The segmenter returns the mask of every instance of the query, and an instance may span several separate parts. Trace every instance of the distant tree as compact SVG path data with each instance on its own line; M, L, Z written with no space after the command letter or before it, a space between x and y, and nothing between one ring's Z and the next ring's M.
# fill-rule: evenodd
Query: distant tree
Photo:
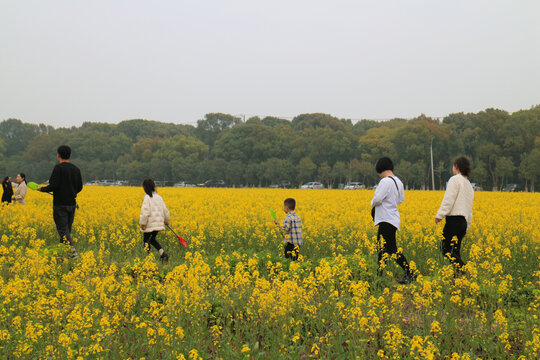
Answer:
M501 151L500 147L492 143L484 143L477 148L477 152L479 157L484 163L487 171L491 178L491 183L493 186L493 190L497 190L498 187L497 184L498 177L495 168L496 160L499 155Z
M338 183L342 184L344 180L347 176L347 166L345 162L343 161L337 161L334 165L332 169L332 173L331 174L333 178L338 180Z
M531 193L535 191L535 184L540 178L540 146L535 148L528 154L524 155L519 169L522 177L530 182ZM538 142L540 143L540 137Z
M262 180L264 176L264 169L262 165L255 163L251 163L246 166L243 177L244 181L247 186L254 185L262 186Z
M293 118L292 123L293 127L299 130L309 128L329 128L335 131L344 131L348 129L352 131L352 122L349 120L341 120L337 118L327 114L321 113L313 113L311 114L302 114L297 116Z
M304 157L306 158L302 158L297 166L297 173L298 171L297 179L299 183L302 183L312 181L314 177L317 170L317 165L308 157Z
M264 118L261 121L264 125L273 127L280 126L285 126L290 127L291 125L291 121L284 119L282 119L275 117L268 116Z
M361 160L359 164L358 163L358 168L359 174L363 183L365 184L372 183L376 183L377 181L376 176L375 165L365 160Z
M325 162L324 162L319 166L318 171L318 180L327 185L325 186L329 188L333 185L332 178L332 168Z
M361 176L362 166L359 160L357 159L351 159L348 165L348 180L349 182L353 181L357 181Z
M447 166L443 161L439 161L439 163L435 166L434 172L437 177L439 185L439 190L441 190L443 189L443 185L442 180L443 176L448 173Z
M472 162L472 163L471 181L482 185L485 185L489 183L489 174L486 169L484 162L481 160L477 159L473 161Z
M236 117L228 114L218 113L210 113L205 115L205 118L197 121L197 126L195 132L198 138L208 145L213 145L220 133L227 129L239 124L242 122L240 117Z
M5 156L11 156L20 153L24 153L26 148L34 137L39 134L42 128L37 125L25 123L18 119L8 119L0 123L0 139L2 139L5 147Z
M412 174L411 172L412 168L412 164L406 160L400 160L400 162L396 165L394 173L398 176L405 186L406 189L410 188L409 187L409 182Z
M226 183L230 186L238 186L242 185L244 176L244 172L245 166L241 161L237 160L229 161L226 169L224 179Z
M495 171L498 177L501 181L500 180L501 187L505 184L506 180L511 176L515 169L511 159L508 157L503 157L505 156L497 158L496 162Z

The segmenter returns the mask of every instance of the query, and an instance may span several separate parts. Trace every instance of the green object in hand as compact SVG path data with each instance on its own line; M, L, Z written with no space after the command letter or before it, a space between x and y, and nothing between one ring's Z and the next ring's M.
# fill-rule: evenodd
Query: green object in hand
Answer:
M277 221L277 217L275 211L271 208L269 209L272 217L273 217L274 221Z
M26 186L32 190L38 190L39 185L37 183L33 182L28 182Z

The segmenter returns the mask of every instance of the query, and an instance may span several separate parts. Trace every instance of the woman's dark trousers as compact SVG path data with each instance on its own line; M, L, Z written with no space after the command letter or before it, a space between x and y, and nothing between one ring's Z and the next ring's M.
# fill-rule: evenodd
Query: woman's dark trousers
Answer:
M381 263L384 254L388 254L388 259L394 254L396 254L396 262L405 270L406 274L410 273L409 265L405 257L401 252L397 253L396 234L397 228L389 223L382 222L378 224L378 231L377 238L379 251L378 252L378 261L379 267L378 274L381 275L382 274L381 267ZM381 236L384 240L381 247Z
M441 249L444 256L449 259L452 264L458 269L461 269L465 264L461 258L460 253L461 244L467 230L467 222L463 216L446 216L446 223L443 230L443 237Z

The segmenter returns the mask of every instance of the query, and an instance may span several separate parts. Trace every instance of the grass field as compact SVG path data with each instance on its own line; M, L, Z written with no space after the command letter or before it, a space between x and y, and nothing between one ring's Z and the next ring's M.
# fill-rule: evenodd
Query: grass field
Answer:
M376 277L376 230L371 221L369 204L373 191L167 188L158 189L171 211L171 224L188 242L188 248L182 247L170 232L162 232L157 237L171 257L169 264L161 264L155 250L146 256L137 222L143 195L142 188L86 187L80 195L73 236L81 258L70 260L65 247L59 244L52 217L52 198L46 194L29 192L26 206L0 206L0 358L57 359L95 358L112 359L236 359L240 358L333 359L531 359L540 357L540 267L540 194L476 192L473 225L465 238L462 251L470 276L454 279L452 269L439 252L441 225L435 225L433 220L444 192L407 191L405 204L400 205L402 224L397 244L421 274L417 282L403 287L394 280L403 274L394 262L389 262L383 277ZM297 211L304 224L304 243L299 261L292 263L282 256L283 246L268 210L270 206L283 218L282 201L291 196L297 199Z

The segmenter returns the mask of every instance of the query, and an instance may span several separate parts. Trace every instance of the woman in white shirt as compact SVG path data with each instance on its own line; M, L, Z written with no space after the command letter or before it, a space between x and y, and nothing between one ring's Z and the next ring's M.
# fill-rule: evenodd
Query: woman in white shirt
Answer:
M416 276L411 273L408 262L403 254L398 251L396 241L396 232L400 226L400 217L397 205L404 202L404 187L399 178L394 175L393 171L394 167L392 161L387 157L382 157L377 161L376 170L381 179L376 189L371 205L374 210L374 225L378 227L377 242L378 240L378 261L379 265L378 274L382 275L381 265L394 254L396 254L396 262L402 267L405 272L405 277L398 282L405 284L415 280ZM382 246L380 246L380 241L381 235L384 240Z
M158 232L165 230L165 225L168 225L170 220L170 213L165 204L161 196L157 194L155 184L152 179L145 179L142 184L144 190L146 194L143 201L139 222L142 233L146 252L150 251L149 245L154 246L158 251L161 258L162 262L168 262L169 256L163 249L156 239Z
M455 160L452 168L454 176L452 176L448 182L446 191L440 207L435 218L435 224L439 223L443 218L447 218L443 231L442 249L443 255L449 259L456 269L456 275L461 275L463 272L462 268L465 264L461 258L460 254L461 242L472 222L472 207L474 196L474 191L469 180L471 169L470 161L466 157L461 157Z

